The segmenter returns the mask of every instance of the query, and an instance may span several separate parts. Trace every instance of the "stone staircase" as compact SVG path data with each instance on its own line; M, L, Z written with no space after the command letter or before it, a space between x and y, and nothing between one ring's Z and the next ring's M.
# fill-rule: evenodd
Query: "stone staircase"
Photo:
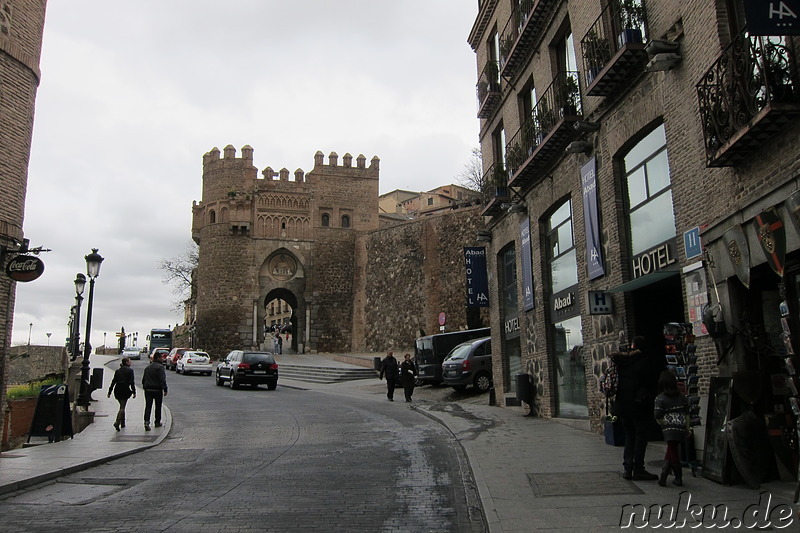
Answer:
M376 371L372 369L355 367L351 368L344 367L316 366L302 365L287 363L279 363L279 379L284 378L299 381L317 383L334 383L357 380L368 379L375 379L377 375Z

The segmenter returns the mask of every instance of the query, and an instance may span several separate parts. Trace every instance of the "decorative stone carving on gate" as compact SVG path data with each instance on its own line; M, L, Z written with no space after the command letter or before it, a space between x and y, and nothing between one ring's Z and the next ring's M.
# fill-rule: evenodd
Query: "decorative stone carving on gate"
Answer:
M268 270L272 278L278 281L286 281L292 279L295 275L297 271L297 264L295 259L291 255L285 254L277 254L270 259Z

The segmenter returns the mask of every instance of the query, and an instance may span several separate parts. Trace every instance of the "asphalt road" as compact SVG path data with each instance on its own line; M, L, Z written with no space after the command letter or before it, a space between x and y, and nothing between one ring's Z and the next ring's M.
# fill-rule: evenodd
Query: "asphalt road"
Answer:
M233 390L215 385L213 376L186 376L168 372L169 394L165 401L174 416L171 434L160 446L0 499L0 531L59 531L338 531L447 532L484 531L480 513L475 511L470 473L460 446L445 428L401 402L387 402L384 396L347 396L283 387ZM128 412L127 439L143 435L140 424L130 424L143 414ZM146 362L133 361L138 383Z

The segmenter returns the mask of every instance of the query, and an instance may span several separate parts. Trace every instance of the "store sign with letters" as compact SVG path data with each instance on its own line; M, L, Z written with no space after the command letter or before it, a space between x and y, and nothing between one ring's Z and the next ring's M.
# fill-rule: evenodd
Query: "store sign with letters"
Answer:
M656 247L633 257L632 262L632 279L638 278L656 271L661 270L676 262L676 243L674 238Z
M6 267L6 274L13 280L21 282L28 282L39 278L44 271L44 263L38 257L26 255L19 255L10 261Z

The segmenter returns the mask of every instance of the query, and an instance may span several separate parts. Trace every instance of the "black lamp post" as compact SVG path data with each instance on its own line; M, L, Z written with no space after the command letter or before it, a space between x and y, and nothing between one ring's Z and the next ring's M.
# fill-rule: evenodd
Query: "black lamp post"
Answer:
M77 403L88 410L91 392L89 389L89 360L91 349L90 339L93 301L93 291L95 279L99 275L100 267L104 259L97 253L99 249L92 249L92 253L85 257L87 268L87 273L89 280L89 291L84 344L84 351L81 372L81 382L79 398Z
M74 282L76 294L76 302L73 308L73 319L71 335L71 344L70 348L72 360L76 360L79 355L80 335L80 311L81 303L83 299L82 295L84 291L86 283L86 278L83 273L78 273Z

